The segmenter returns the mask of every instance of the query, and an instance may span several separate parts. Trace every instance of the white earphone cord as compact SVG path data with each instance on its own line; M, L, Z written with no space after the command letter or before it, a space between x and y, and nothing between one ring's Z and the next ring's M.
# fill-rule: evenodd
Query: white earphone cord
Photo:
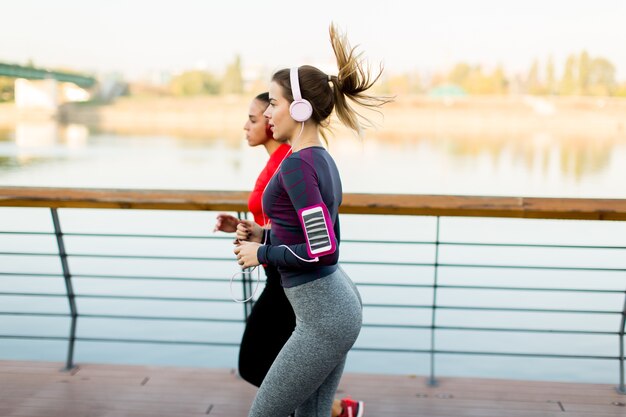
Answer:
M256 295L260 282L260 270L257 265L247 272L252 274L255 269L257 270L257 280L255 288L251 296L246 299L239 300L233 296L233 281L237 275L242 275L246 273L245 271L238 272L231 276L230 283L231 298L238 303L244 303L253 299ZM296 254L293 250L286 245L279 245L279 247L284 247L292 253L297 258L302 261L311 263L320 261L318 257L311 259L305 259ZM272 222L266 218L263 203L263 196L270 182L269 179L261 195L261 209L263 218L267 225L268 225ZM271 179L278 171L284 161L292 152L293 146L285 156L284 156L279 165L270 178ZM304 122L301 122L300 132L294 141L294 146L297 142L303 133L304 126ZM269 231L265 234L264 245L267 243L267 234Z

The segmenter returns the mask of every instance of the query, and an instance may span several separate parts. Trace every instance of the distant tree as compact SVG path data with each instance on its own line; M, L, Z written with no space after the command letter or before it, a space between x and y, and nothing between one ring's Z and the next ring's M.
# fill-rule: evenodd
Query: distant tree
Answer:
M588 78L587 92L592 95L600 95L605 96L614 94L617 88L617 83L615 77L615 73L616 71L614 65L606 59L602 58L596 58L591 61Z
M624 83L622 84L616 87L616 88L613 94L614 96L619 97L626 97L626 83Z
M257 78L248 82L245 89L245 92L251 95L255 95L268 90L268 84L267 80L270 78L267 76L261 76Z
M577 61L575 55L569 55L566 62L564 70L563 75L560 82L559 93L562 95L571 95L576 93L577 87L577 76L576 69Z
M412 73L408 74L407 74L409 85L409 93L414 94L420 94L424 92L425 90L422 79L422 77L419 73L415 72Z
M207 94L214 95L219 93L219 84L213 75L206 71L195 70L193 71L187 71L172 78L170 85L172 94L179 96L186 96L203 95Z
M9 101L14 101L14 86L15 80L12 78L4 77L0 77L0 102Z
M226 69L221 85L221 93L226 94L242 94L244 89L242 71L241 64L241 60L239 54L235 58L234 62L229 65Z
M400 74L396 75L393 75L388 78L387 83L389 93L394 95L398 95L402 94L405 95L409 93L411 88L410 85L410 80L408 74Z
M502 65L498 65L494 71L491 76L491 85L492 85L491 89L493 94L506 94L508 86L508 82L505 75L504 69Z
M540 78L539 69L539 63L537 59L535 59L532 64L529 70L526 82L527 87L526 89L528 93L533 94L543 94L545 91L545 89L541 82Z
M374 84L372 88L372 92L377 95L386 95L390 94L391 89L390 88L390 80L386 73L383 73L379 80Z
M552 56L550 56L546 64L546 78L545 83L546 93L550 95L554 95L557 91L556 78L554 64L554 60Z
M481 66L476 66L471 68L470 72L465 81L462 85L470 94L489 94L490 92L491 85L489 78L484 75Z
M578 62L577 83L577 93L585 96L588 92L588 88L590 83L591 61L589 54L584 50L580 55Z
M449 82L449 74L444 73L440 71L436 72L434 72L431 76L429 81L427 85L429 89L445 83Z
M466 63L458 63L447 76L447 81L461 87L470 94L503 94L507 91L508 82L505 76L503 67L500 65L494 69L491 73L485 73L480 65L472 66Z
M457 85L462 86L466 83L467 80L470 76L472 69L470 65L466 63L459 63L455 65L455 66L449 74L448 77L448 81Z

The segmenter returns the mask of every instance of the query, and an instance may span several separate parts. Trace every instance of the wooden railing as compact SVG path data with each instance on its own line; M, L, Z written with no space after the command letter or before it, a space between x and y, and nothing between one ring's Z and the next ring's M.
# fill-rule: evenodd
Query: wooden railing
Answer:
M432 267L434 272L432 282L403 284L380 282L367 282L359 285L432 290L432 304L391 305L366 303L364 307L426 309L432 310L431 323L426 325L386 324L364 324L364 326L426 330L432 332L429 349L405 348L375 348L361 347L356 350L422 353L430 356L430 381L435 382L434 356L451 354L611 360L619 363L619 391L626 394L625 346L624 339L626 327L626 290L620 289L511 286L439 283L438 272L441 268L482 268L577 271L623 274L623 266L603 267L535 266L466 264L439 260L439 248L457 246L514 247L547 250L558 248L576 250L610 250L625 251L626 247L544 244L459 242L442 240L439 230L440 218L453 216L626 221L626 199L590 199L376 194L351 194L344 194L341 212L349 214L406 215L431 216L436 218L435 236L429 241L377 241L378 237L363 241L343 239L341 243L372 244L404 244L434 247L434 259L425 263L349 260L344 264ZM63 233L58 208L183 210L247 212L248 192L239 191L122 190L19 187L0 187L0 207L36 207L49 208L53 222L53 232L0 231L0 236L39 235L55 235L58 253L21 252L10 250L1 256L58 256L61 260L62 274L38 274L0 271L0 275L63 277L67 294L22 293L8 292L0 296L29 296L68 297L70 313L60 315L71 317L70 336L61 339L68 341L67 368L72 368L74 343L80 340L137 343L137 340L118 340L103 338L82 338L76 336L76 325L79 317L118 319L200 320L194 317L140 317L79 314L74 299L82 298L184 301L231 302L227 299L152 297L126 297L75 293L72 284L74 276L67 260L74 257L105 258L180 260L232 262L231 258L165 256L151 256L131 254L115 255L92 253L67 253L64 242L65 237L135 237L161 239L195 239L199 236L167 236L138 234ZM617 337L619 354L615 355L575 355L567 354L469 351L437 349L435 341L436 332L442 330L574 334ZM611 294L623 297L624 303L622 310L590 310L584 305L575 309L486 307L448 305L437 300L437 294L442 290L460 290L526 291L571 294ZM617 330L586 330L500 327L450 326L438 324L436 311L478 311L572 314L591 314L621 317ZM82 278L151 279L163 281L228 282L228 279L171 277L125 277L82 274ZM59 316L59 314L0 311L0 316ZM243 299L252 293L252 280L242 279ZM0 333L0 339L25 337ZM55 340L59 337L31 336L36 339ZM171 343L158 340L138 340L146 343ZM244 303L244 319L248 314L250 306ZM180 344L199 344L193 341L176 341ZM217 237L200 236L207 239L221 239Z
M626 199L503 197L428 195L371 194L348 193L343 196L343 203L340 209L342 213L363 214L492 217L599 220L626 220ZM0 206L27 207L72 208L148 209L171 210L247 211L247 203L248 193L241 191L196 191L96 189L46 188L30 187L0 187Z

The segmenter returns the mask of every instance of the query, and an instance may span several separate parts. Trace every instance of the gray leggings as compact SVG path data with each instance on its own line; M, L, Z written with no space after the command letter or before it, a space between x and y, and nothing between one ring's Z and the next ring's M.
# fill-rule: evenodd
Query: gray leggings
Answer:
M335 393L341 377L348 352L356 340L361 329L362 317L362 302L356 287L340 267L333 274L299 286L284 289L296 315L296 328L272 365L258 391L249 413L249 417L286 417L295 410L296 417L330 417Z

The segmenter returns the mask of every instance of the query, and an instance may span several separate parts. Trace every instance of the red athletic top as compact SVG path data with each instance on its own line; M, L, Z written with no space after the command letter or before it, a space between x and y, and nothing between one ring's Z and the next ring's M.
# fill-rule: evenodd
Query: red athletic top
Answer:
M261 200L263 192L273 175L276 171L290 149L290 146L286 144L282 144L272 153L266 165L257 178L254 188L249 197L248 204L249 211L253 214L255 222L260 225L263 226L269 219L266 214L264 219Z

